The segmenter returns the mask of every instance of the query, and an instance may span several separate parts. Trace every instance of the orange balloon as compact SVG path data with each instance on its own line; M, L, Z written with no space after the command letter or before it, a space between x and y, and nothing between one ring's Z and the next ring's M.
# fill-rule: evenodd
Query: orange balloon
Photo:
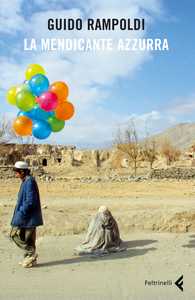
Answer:
M33 124L31 119L25 116L20 116L16 118L13 123L13 128L16 134L20 136L25 136L32 135L32 128Z
M59 102L66 100L66 97L67 99L69 93L69 89L66 83L59 81L58 82L54 82L50 87L50 91L56 94L57 97Z
M65 102L60 103L57 107L55 111L55 116L56 114L57 119L62 120L69 120L74 114L75 110L73 104L67 101L63 101Z

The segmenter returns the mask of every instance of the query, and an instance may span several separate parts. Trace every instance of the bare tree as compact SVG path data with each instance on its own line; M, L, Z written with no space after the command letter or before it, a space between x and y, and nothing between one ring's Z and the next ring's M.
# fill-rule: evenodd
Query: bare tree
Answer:
M162 145L161 150L161 154L166 158L167 164L167 165L171 165L174 162L178 160L181 154L181 151L172 145L172 143L168 140L166 140Z
M152 169L153 165L153 163L157 160L158 156L157 145L155 140L153 139L146 139L144 143L144 144L142 152L143 160L149 162L150 164L150 169Z
M0 119L0 144L6 144L14 140L15 139L12 127L11 120L5 118L5 117L2 117L1 121Z
M116 139L116 143L117 149L124 153L128 156L129 160L133 165L134 170L134 174L136 177L137 173L137 170L139 163L142 159L142 151L141 147L139 143L137 131L135 127L135 125L133 121L131 121L131 123L129 127L122 132L121 132L120 128L119 130Z
M22 144L34 145L35 143L35 138L32 136L22 137L24 136L16 136L17 142L21 143Z

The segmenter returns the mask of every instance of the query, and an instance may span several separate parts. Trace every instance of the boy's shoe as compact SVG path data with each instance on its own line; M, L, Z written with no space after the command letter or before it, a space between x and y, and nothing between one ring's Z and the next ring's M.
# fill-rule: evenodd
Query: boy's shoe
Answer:
M32 256L29 256L25 257L25 258L21 264L24 268L30 268L36 265L37 265L37 261L38 255L36 254Z

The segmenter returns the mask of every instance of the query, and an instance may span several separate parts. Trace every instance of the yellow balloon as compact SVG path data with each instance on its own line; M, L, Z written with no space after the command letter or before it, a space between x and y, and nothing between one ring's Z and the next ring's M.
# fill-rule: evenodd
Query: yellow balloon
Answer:
M42 74L45 75L45 71L43 67L41 65L37 64L30 64L27 69L25 74L26 80L29 80L34 76L38 74Z
M9 104L14 105L16 105L16 98L17 90L17 86L12 86L14 87L11 87L8 91L6 95L6 98Z

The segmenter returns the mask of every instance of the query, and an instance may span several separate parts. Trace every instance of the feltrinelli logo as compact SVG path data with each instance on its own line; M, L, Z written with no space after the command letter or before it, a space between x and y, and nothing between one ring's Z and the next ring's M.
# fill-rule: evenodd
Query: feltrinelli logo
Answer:
M184 285L183 280L183 275L180 277L179 277L175 283L175 284L183 293L183 283Z
M184 283L183 280L183 275L181 275L175 282L172 280L145 280L145 286L150 287L171 287L171 286L173 287L175 283L175 286L183 292L184 289L183 288Z

